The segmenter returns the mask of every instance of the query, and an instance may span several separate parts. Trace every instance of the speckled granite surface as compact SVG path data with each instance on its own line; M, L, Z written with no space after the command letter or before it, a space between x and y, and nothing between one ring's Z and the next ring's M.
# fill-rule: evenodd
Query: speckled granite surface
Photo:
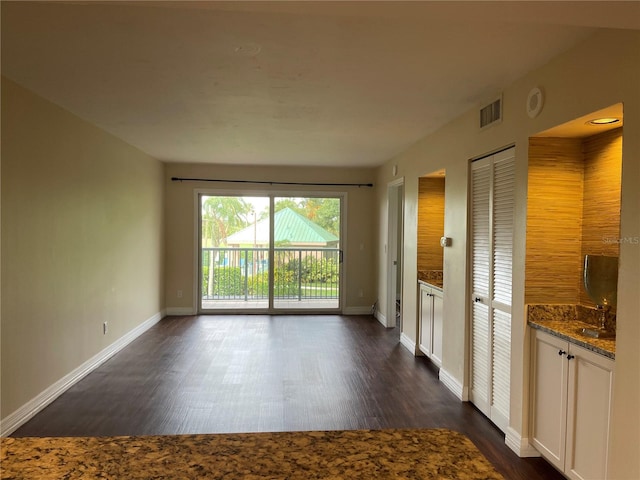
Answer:
M564 339L570 342L610 358L615 359L615 338L609 339L602 339L589 337L580 333L582 328L593 328L595 324L578 320L581 316L581 311L584 307L573 305L528 305L528 323L532 328L536 328Z
M441 289L442 289L443 285L443 271L439 270L418 270L418 280Z
M199 479L301 479L377 479L382 478L405 479L455 479L476 480L503 479L467 437L457 432L443 429L401 430L269 433L241 434L116 437L20 438L3 438L0 459L2 479Z
M528 319L536 321L539 320L577 320L595 326L599 326L600 320L600 313L597 309L581 305L567 304L548 305L540 304L530 304L528 307ZM616 327L616 315L614 310L607 310L605 313L605 325L608 330L615 331Z

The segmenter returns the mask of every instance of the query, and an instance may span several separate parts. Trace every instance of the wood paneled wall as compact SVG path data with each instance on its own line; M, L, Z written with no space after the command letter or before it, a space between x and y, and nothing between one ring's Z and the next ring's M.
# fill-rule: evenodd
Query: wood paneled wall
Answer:
M582 145L580 139L550 138L531 138L529 144L529 157L525 291L525 302L549 304L560 303L576 303L579 297L579 287L578 280L581 270L581 230L583 179Z
M584 291L582 279L583 260L585 253L590 253L617 256L620 215L621 157L622 128L584 139L546 138L531 138L529 144L529 158L525 292L525 303L593 305Z
M584 182L582 230L582 242L581 259L587 254L614 256L619 256L620 211L621 191L622 145L622 127L614 130L590 137L583 142L584 160ZM581 282L580 295L580 304L594 306Z
M443 270L443 249L440 245L440 239L444 234L445 177L435 178L425 177L419 179L417 256L418 270Z

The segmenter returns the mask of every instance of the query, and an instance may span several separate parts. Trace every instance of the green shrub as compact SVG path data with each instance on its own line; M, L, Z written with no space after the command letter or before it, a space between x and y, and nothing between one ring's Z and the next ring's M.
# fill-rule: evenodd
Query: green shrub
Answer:
M287 266L279 267L274 270L274 297L281 297L298 296L298 281L293 272ZM264 272L249 277L247 281L249 295L266 298L268 295L268 272Z
M268 298L268 272L263 272L255 275L251 276L247 279L247 286L249 295L253 297L264 298Z
M303 283L336 283L338 280L338 263L332 258L317 258L309 256L302 260L301 274Z
M213 296L235 296L244 295L244 280L242 275L242 271L240 267L214 267L213 283Z
M202 289L201 291L203 296L205 296L208 294L209 276L209 267L205 265L206 266L202 266Z

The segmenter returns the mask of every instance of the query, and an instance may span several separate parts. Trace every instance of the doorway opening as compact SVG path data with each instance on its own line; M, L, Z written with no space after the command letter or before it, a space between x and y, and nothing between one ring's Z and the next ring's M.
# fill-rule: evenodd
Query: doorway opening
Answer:
M387 301L386 324L388 328L398 327L398 333L403 332L402 313L402 289L403 267L403 225L404 203L404 189L403 178L392 182L388 186L388 227L387 282Z

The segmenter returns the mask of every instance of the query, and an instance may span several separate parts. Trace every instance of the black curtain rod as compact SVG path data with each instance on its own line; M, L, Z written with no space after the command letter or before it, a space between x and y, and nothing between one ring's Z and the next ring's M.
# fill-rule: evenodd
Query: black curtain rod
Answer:
M176 181L216 182L225 183L247 183L256 184L279 185L292 185L315 186L342 186L346 187L350 186L355 187L373 187L372 183L329 183L298 182L265 181L237 180L208 179L198 178L192 178L172 177L171 180Z

